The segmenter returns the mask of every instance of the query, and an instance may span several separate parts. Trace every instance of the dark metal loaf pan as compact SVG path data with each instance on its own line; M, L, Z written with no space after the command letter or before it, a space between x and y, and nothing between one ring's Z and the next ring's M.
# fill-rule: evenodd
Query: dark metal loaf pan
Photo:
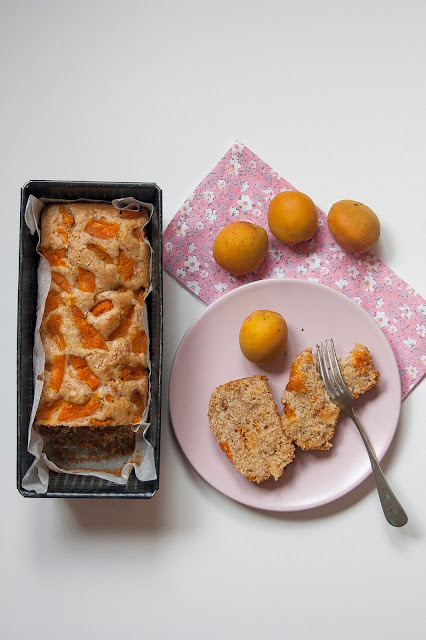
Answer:
M19 268L17 356L17 488L24 497L129 498L151 498L159 488L160 433L161 423L162 329L163 312L162 307L162 191L155 183L131 183L44 181L30 181L21 188ZM145 229L153 251L152 268L152 291L147 299L150 335L151 379L151 398L149 410L150 427L146 436L153 446L157 480L140 482L132 472L126 485L119 485L96 477L50 472L48 491L42 495L22 488L22 480L34 457L27 452L28 427L33 398L33 352L37 297L37 278L38 256L36 252L37 237L31 234L24 221L25 208L30 195L41 198L74 200L78 199L107 200L132 196L141 201L154 205L154 215Z

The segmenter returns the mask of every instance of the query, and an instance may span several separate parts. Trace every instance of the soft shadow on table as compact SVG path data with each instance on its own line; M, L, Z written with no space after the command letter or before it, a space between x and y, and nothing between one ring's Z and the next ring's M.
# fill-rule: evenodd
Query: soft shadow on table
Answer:
M118 532L127 531L143 531L154 534L162 527L162 511L157 496L149 500L111 499L107 498L94 500L88 499L65 499L66 508L71 512L77 526L83 530L92 532L103 531Z
M194 510L191 504L191 496L185 495L181 490L181 478L176 479L172 464L167 460L163 460L160 469L160 476L159 491L150 499L68 499L64 501L66 508L71 515L75 526L83 533L90 534L103 534L111 536L130 536L157 537L158 535L185 530L194 524ZM164 450L171 450L168 446L164 446Z
M398 483L389 480L392 489L402 505L408 516L408 522L404 527L395 528L387 524L383 514L374 479L372 473L362 483L347 494L327 504L306 510L291 512L266 512L260 509L252 508L251 510L263 517L270 517L284 521L306 521L327 518L349 509L372 492L376 494L378 518L382 518L384 526L394 531L399 530L405 537L416 538L420 535L417 530L415 514L410 511L410 506L404 495L404 482L402 477ZM389 449L380 463L385 476L389 479L387 471L393 457L399 454L401 440L405 429L409 427L410 412L408 406L403 405L399 425Z
M168 418L167 387L168 377L167 367L164 377L160 456L159 491L150 499L123 499L119 498L85 499L68 499L63 501L72 517L75 525L81 532L89 534L105 533L109 535L122 535L133 536L139 534L143 536L155 536L164 532L181 530L193 526L195 516L192 496L182 490L182 474L187 475L192 472L176 462L176 450L180 448L174 441L174 437Z
M105 533L109 535L126 535L131 536L139 534L154 537L162 533L174 532L191 526L193 512L189 509L188 502L192 499L181 491L181 479L176 472L173 461L170 455L171 448L169 429L167 424L162 424L160 458L159 491L150 499L121 499L116 498L90 499L68 499L64 502L74 521L74 525L84 533Z

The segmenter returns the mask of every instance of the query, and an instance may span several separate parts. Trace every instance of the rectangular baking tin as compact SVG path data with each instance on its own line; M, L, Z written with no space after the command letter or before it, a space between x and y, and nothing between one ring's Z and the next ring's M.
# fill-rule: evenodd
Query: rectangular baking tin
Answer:
M21 188L19 273L18 296L17 375L17 488L24 497L64 498L151 498L159 488L159 469L161 410L162 344L163 311L162 304L163 287L162 276L162 191L155 183L130 183L44 181L30 181ZM40 495L22 488L22 480L33 460L33 456L28 453L28 427L33 399L33 353L37 300L37 278L38 256L36 252L37 234L31 235L24 218L27 201L31 194L35 197L68 200L85 199L110 201L114 199L132 196L139 200L154 205L154 213L145 230L153 251L152 262L152 291L147 299L150 336L151 380L151 398L149 412L150 427L147 432L147 438L153 446L157 480L143 482L139 481L133 471L126 485L119 485L96 477L50 472L48 491Z

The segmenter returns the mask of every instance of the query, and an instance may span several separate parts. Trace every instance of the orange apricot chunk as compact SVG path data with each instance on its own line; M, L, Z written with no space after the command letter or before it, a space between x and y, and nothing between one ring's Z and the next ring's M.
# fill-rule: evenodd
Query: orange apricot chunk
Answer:
M112 425L114 420L112 419L114 418L110 417L102 420L98 419L91 419L90 421L90 425L93 426L107 426Z
M90 416L98 409L101 404L101 400L94 394L87 402L83 404L65 403L58 416L58 421L66 421L73 420Z
M115 223L104 220L98 219L90 219L87 223L85 227L86 232L95 237L101 239L109 239L115 237L118 233L119 229L119 225Z
M105 400L108 402L112 402L114 401L114 397L112 395L108 394L105 396Z
M91 390L94 391L98 388L100 381L98 377L92 372L90 368L86 367L86 368L82 369L77 372L78 377L84 382L88 385Z
M66 205L62 204L59 204L59 213L61 214L65 228L68 230L71 228L74 223L74 217Z
M293 420L296 419L296 414L294 410L292 409L288 403L284 403L283 408L284 412L286 416L289 420Z
M233 456L232 451L230 447L228 442L224 441L225 442L220 442L219 445L222 450L227 455L230 460L233 460Z
M143 217L147 219L149 218L149 211L144 207L137 211L133 210L122 210L120 213L120 217L123 219L129 219L133 220L143 218Z
M52 276L52 280L63 290L67 292L71 291L70 290L70 287L68 281L65 276L64 276L58 272L56 272L52 271L51 276Z
M136 290L133 292L135 297L141 306L142 305L143 305L145 298L146 293L146 289L144 287L140 287L140 288Z
M66 249L61 249L55 250L48 248L44 248L40 251L49 263L51 267L56 267L60 266L65 267L67 266L63 259L66 257Z
M146 407L146 403L144 399L141 394L137 391L133 391L130 398L132 403L136 405L137 411L133 419L133 423L138 423L141 419Z
M61 204L59 206L59 212L62 217L62 222L58 222L57 227L58 233L62 236L64 243L68 243L68 232L74 223L74 217L65 205Z
M100 246L96 244L90 243L87 246L88 249L94 253L97 257L103 261L108 264L113 264L114 260L107 251L106 251Z
M57 309L60 303L59 294L55 292L51 291L50 290L46 298L44 314L47 315L56 309Z
M70 360L72 365L74 369L78 370L83 369L87 367L87 363L86 359L78 356L70 355Z
M117 328L113 330L111 334L108 337L108 341L110 341L126 336L130 327L132 320L134 312L134 305L128 307L123 316L120 323Z
M146 369L141 366L134 367L126 366L121 368L119 373L121 380L126 381L130 381L142 378L146 373Z
M357 349L359 350L354 350L352 354L352 358L353 366L358 370L361 375L365 374L368 370L370 362L370 359L367 353L361 349Z
M49 317L47 324L47 330L49 335L54 341L56 343L60 350L64 350L66 346L66 342L64 337L61 331L61 327L62 319L60 315L54 314Z
M299 363L296 361L291 364L289 380L286 386L286 390L290 391L294 391L298 393L304 393L307 391L305 375L298 367Z
M138 241L144 241L143 228L141 227L137 227L133 229L132 234Z
M54 393L58 393L62 384L64 376L65 370L66 359L65 355L55 355L52 359L52 367L50 380L49 387Z
M86 320L82 311L76 306L72 304L71 310L74 320L83 338L82 343L85 348L91 349L95 348L100 349L107 349L106 344L103 338L93 326Z
M89 292L93 293L95 290L95 275L90 271L81 267L78 268L77 277L78 287L81 291L85 292Z
M120 274L124 281L130 280L133 277L135 269L135 261L128 257L128 256L124 251L120 249L118 258L117 263L117 269L119 274Z
M144 331L139 331L136 335L131 341L132 347L132 351L137 354L146 353L147 349L147 337Z
M92 308L90 312L96 317L97 317L112 309L113 307L113 303L108 299L99 302Z
M41 422L48 421L55 412L61 408L64 403L63 398L58 398L58 399L48 402L43 405L39 406L37 412L37 421Z

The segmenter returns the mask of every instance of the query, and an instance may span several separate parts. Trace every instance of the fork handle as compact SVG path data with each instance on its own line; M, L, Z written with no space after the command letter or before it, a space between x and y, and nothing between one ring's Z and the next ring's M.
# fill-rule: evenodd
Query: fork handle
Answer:
M363 427L352 408L350 416L356 425L367 449L375 479L380 500L386 520L393 526L398 527L404 526L407 522L408 518L404 510L391 489L384 475L368 437Z

